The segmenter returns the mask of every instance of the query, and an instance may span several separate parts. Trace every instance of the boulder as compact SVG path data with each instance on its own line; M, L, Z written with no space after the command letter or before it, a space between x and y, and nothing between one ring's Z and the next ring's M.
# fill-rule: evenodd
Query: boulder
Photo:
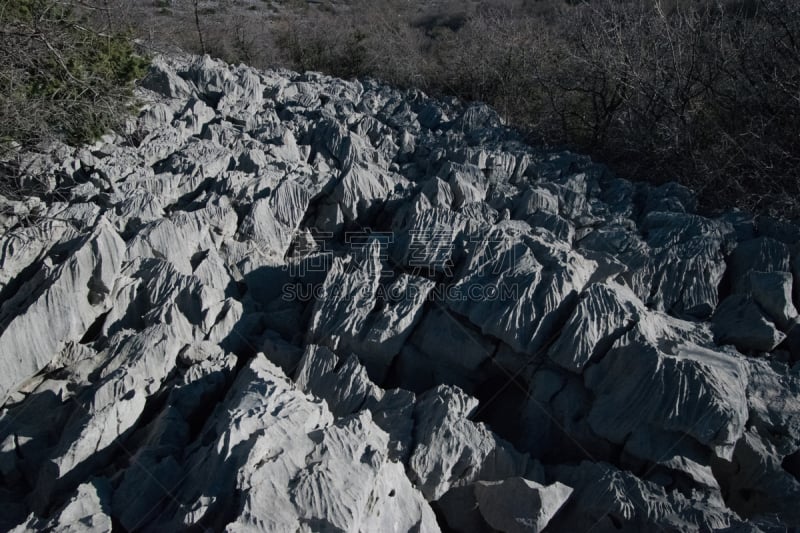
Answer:
M581 296L580 301L563 328L558 338L547 351L551 359L565 369L579 373L592 361L602 358L616 341L621 336L637 322L642 311L640 303L633 293L625 287L614 283L607 284L593 284Z
M519 477L499 481L490 482L482 481L475 484L474 490L480 513L487 523L497 531L512 533L521 533L526 532L537 533L543 530L552 518L568 499L572 492L571 488L558 482L547 486Z
M408 464L411 479L429 501L436 500L452 488L479 481L495 481L514 476L524 476L533 465L528 457L519 453L508 443L494 435L482 424L472 422L467 419L477 407L477 400L468 396L456 388L440 386L429 391L420 397L415 408L414 449Z
M650 341L641 331L633 330L619 339L602 361L584 372L586 386L596 395L587 421L595 433L613 442L622 443L633 430L644 425L675 432L684 432L711 449L721 457L730 457L736 442L743 433L748 416L747 401L747 367L734 355L714 351L689 343L672 344Z
M738 349L746 353L751 351L766 352L773 350L784 340L785 336L765 314L760 306L750 297L743 294L733 294L723 301L714 314L712 326L716 341L720 344L733 344ZM773 301L769 304L772 308L781 307L780 302Z
M732 287L734 292L747 292L750 272L791 272L790 250L786 244L768 237L759 237L738 243L728 261Z

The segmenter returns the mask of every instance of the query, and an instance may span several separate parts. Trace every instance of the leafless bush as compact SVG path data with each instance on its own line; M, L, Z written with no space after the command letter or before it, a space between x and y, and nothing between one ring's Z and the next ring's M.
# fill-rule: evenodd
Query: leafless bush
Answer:
M707 207L735 205L787 215L800 215L798 168L800 150L800 5L790 0L752 0L696 3L679 0L653 2L604 0L573 5L545 2L536 12L514 2L486 3L471 11L462 9L455 18L438 12L388 17L385 10L364 4L346 18L325 12L286 21L282 34L291 38L283 43L297 67L347 76L373 75L395 83L492 103L510 120L552 143L571 145L594 155L629 177L657 182L674 178L697 189Z
M800 11L795 3L782 0L767 0L743 9L716 4L690 8L673 6L671 11L637 2L595 4L577 11L579 30L569 36L564 56L568 63L543 81L571 106L558 108L559 115L567 115L562 128L563 137L607 160L626 175L654 180L677 179L695 188L709 205L740 205L753 209L797 214L796 199L799 192L796 167L800 153L796 140L800 134L798 96L800 73Z
M119 28L132 22L137 34L157 49L174 45L196 53L203 50L232 62L242 61L259 66L287 66L300 70L317 70L343 77L373 76L397 85L491 103L512 123L527 130L533 139L587 151L627 177L657 181L676 179L697 189L708 207L733 205L800 216L798 172L800 155L800 4L792 0L540 0L484 0L436 2L365 0L310 5L300 0L242 6L237 2L173 0L155 6L133 0L93 0L112 3L109 22ZM29 113L23 105L5 112Z

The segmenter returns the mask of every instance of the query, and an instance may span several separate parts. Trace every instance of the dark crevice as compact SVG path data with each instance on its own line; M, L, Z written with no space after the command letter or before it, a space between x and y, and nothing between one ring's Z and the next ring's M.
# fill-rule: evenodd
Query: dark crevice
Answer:
M91 325L87 329L85 333L78 343L82 344L90 344L97 340L101 333L107 317L111 311L110 310L99 315Z
M195 201L203 194L211 190L216 182L215 177L207 177L194 189L180 197L173 203L164 207L164 213L168 215L176 211L187 212L195 211L206 207L206 204Z
M782 464L783 469L790 474L796 479L800 482L800 449L794 453L785 457Z

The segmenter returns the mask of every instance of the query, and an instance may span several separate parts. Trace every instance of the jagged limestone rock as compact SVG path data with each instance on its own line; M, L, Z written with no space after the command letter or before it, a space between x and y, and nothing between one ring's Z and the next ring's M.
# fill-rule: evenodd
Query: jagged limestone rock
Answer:
M760 237L740 242L729 258L729 265L732 287L734 292L747 292L750 272L791 272L789 247L782 243L768 237Z
M499 338L517 351L532 354L542 347L557 331L563 316L567 314L588 281L595 263L574 252L570 246L543 235L532 235L528 225L513 223L502 223L477 240L474 251L461 268L461 274L455 287L459 296L448 299L447 305L456 312L467 317L486 334Z
M233 508L238 511L227 530L241 531L259 528L282 530L301 526L337 528L343 530L438 531L433 512L403 474L402 467L387 458L388 436L374 425L368 412L345 418L335 424L326 406L301 393L277 368L262 357L256 357L237 378L218 417L211 420L203 432L209 444L198 448L188 459L192 474L178 488L178 499L192 502L191 507L168 505L166 524L203 524L225 526L218 509Z
M482 424L473 423L467 419L477 406L477 401L456 388L439 386L420 397L415 408L415 424L414 432L416 445L409 461L409 468L413 480L428 500L436 500L453 487L462 486L479 480L492 481L501 480L514 476L523 476L533 466L528 458L518 452L508 443L495 436Z
M583 155L530 147L487 106L431 99L418 90L399 91L372 80L342 81L319 74L230 66L211 57L158 57L136 93L142 112L124 131L79 149L56 144L48 153L26 155L31 180L41 178L51 195L23 202L0 198L0 529L250 530L437 531L439 518L455 531L584 530L779 530L800 527L795 505L800 473L800 365L800 321L795 306L798 229L796 224L736 212L710 218L697 214L695 197L686 187L627 182Z
M548 351L549 357L564 368L579 373L594 359L601 358L610 349L614 342L639 320L639 316L643 311L634 294L625 287L613 283L609 284L594 284L589 287L562 330L558 338Z
M571 531L598 528L602 530L640 531L646 529L660 528L687 531L717 530L729 528L746 527L737 514L719 505L719 501L698 495L687 497L676 491L669 491L654 483L641 480L629 472L620 470L607 463L585 461L576 466L558 466L553 469L555 479L573 489L571 496L558 514L549 522L549 527L558 531Z
M748 375L747 368L735 356L710 350L690 343L671 345L664 343L660 346L638 331L634 330L620 338L603 360L584 373L586 385L596 396L588 420L594 432L614 442L622 443L631 431L642 425L650 426L669 431L685 432L709 447L721 457L730 457L734 446L744 430L747 419L746 391Z
M552 518L568 499L572 492L571 488L557 482L547 486L519 477L514 477L502 481L492 482L483 481L476 483L474 488L479 510L482 516L491 527L499 531L511 533L521 533L526 532L537 533L543 530Z
M81 339L95 319L109 309L109 299L124 255L124 242L105 219L101 219L94 231L81 239L64 261L55 265L52 260L46 259L39 270L20 289L12 300L4 302L0 321L3 325L0 335L0 396L3 400L25 380L43 368L63 347L64 343Z
M42 530L54 530L72 533L102 533L112 530L112 521L109 509L110 485L106 479L98 479L80 485L66 505L54 514L53 518L46 522L32 515L26 523L16 527L12 531L21 533L25 531Z
M792 300L792 288L793 282L792 275L787 272L750 272L749 281L749 288L755 301L780 328L786 330L798 314Z
M712 326L717 342L721 344L733 344L740 350L744 352L755 351L767 352L773 350L784 340L785 336L766 315L752 297L744 294L733 294L724 300L720 305L714 315ZM780 306L779 302L771 301L771 307Z

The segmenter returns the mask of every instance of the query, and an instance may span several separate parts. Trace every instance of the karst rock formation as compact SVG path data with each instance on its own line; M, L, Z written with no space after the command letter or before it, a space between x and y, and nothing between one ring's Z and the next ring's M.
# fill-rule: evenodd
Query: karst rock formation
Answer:
M37 199L1 201L0 282L0 529L72 531L504 531L781 531L800 526L800 317L800 227L736 211L712 217L698 214L692 192L675 184L655 186L623 180L583 155L530 146L488 106L433 99L418 91L281 70L263 71L192 56L156 57L136 96L142 112L121 131L85 148L55 147L45 154L25 156L26 175L43 181L48 193Z

